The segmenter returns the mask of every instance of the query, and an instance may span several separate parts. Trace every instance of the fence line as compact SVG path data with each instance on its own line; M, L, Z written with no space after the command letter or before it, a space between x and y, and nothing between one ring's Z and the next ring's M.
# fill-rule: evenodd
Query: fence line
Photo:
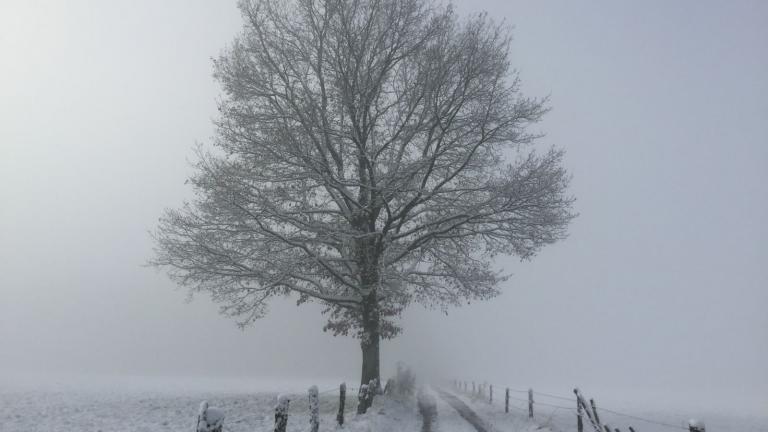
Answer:
M310 419L310 430L317 431L319 424L319 395L338 395L340 399L343 393L344 401L339 400L339 408L336 421L340 427L343 423L345 405L352 409L352 404L347 404L347 399L358 400L358 408L361 402L369 406L377 392L378 382L371 381L368 386L353 387L347 388L343 382L340 386L318 391L316 386L311 386L306 394L302 393L283 393L278 396L278 401L275 411L275 432L285 432L289 416L301 412L308 411ZM223 413L218 408L209 408L207 402L204 401L197 421L196 432L234 432L230 425L239 424L249 419L258 418L262 425L270 420L269 413L258 413L242 416L230 421L225 427ZM361 394L360 389L367 389Z
M705 432L704 425L692 420L688 422L688 426L676 425L602 407L598 409L594 403L594 399L590 399L591 407L587 405L577 388L574 396L565 396L531 390L523 390L489 384L485 382L476 384L473 380L471 389L467 384L468 381L453 380L453 384L456 390L470 394L475 397L487 398L490 404L492 400L484 394L487 387L506 390L504 405L507 413L511 407L524 412L529 410L529 417L533 419L533 406L538 405L555 408L549 417L549 421L557 410L566 410L577 415L579 419L579 432L582 432L581 410L586 415L597 432L604 432L603 427L606 431L611 432L607 424L601 423L598 415L598 411L607 413L669 428L687 430L691 432ZM574 406L567 406L534 400L533 395L565 401L573 402ZM528 410L509 403L510 400L528 403ZM530 397L526 399L509 395L509 392L522 393L528 393ZM630 432L636 432L633 427L629 426ZM615 432L620 432L619 428L615 428Z

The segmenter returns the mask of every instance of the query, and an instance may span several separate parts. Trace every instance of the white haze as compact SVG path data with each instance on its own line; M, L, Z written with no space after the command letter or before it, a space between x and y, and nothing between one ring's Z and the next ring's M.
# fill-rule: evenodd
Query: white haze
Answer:
M768 55L768 4L764 2L560 2L456 1L459 12L485 9L515 25L513 57L527 95L551 95L553 110L539 127L548 134L539 144L565 147L579 216L572 225L570 239L545 249L531 263L502 258L498 265L514 273L500 298L443 313L414 307L405 314L405 334L382 346L385 375L399 358L436 377L472 379L566 393L576 385L598 398L702 407L768 414L768 228ZM209 143L219 90L211 76L211 61L242 25L234 3L217 1L135 1L131 2L3 0L0 4L0 374L13 381L39 375L134 375L196 377L325 377L357 377L360 359L357 342L323 333L319 306L296 307L291 299L274 303L269 316L244 332L217 314L217 308L201 295L190 304L163 274L142 266L152 254L149 235L164 207L178 206L191 192L185 181L195 142Z

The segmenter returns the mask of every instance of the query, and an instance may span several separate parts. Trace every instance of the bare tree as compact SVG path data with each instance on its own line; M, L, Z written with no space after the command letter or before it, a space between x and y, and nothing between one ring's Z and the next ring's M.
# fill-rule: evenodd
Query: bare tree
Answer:
M546 112L546 100L522 97L509 59L510 29L481 14L460 20L451 7L414 0L255 0L239 4L245 21L243 32L215 62L215 75L224 89L213 150L200 151L192 182L197 197L179 210L167 210L155 234L157 255L151 263L167 268L172 279L196 292L206 292L243 326L262 316L270 297L294 293L300 302L315 301L327 306L327 331L360 338L363 356L361 383L379 378L379 339L396 336L400 330L394 319L411 302L444 309L471 299L491 299L506 276L492 269L490 260L499 253L529 259L542 247L565 237L573 200L566 192L569 176L561 166L562 152L555 149L537 153L531 147L537 136L525 130Z

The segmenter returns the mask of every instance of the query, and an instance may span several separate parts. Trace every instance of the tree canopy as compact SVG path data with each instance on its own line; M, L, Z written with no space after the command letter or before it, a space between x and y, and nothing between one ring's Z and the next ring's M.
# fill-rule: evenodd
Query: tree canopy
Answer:
M300 302L315 301L327 306L328 330L361 338L364 347L375 343L378 358L378 339L392 337L400 331L395 317L411 303L443 308L495 296L505 275L492 269L493 258L500 254L529 259L542 247L565 237L574 199L567 192L569 176L562 165L563 151L553 148L537 151L534 144L539 135L526 130L547 112L547 100L522 96L516 71L510 67L510 28L481 14L461 19L450 6L416 0L257 0L240 2L244 23L241 35L215 60L215 76L223 88L213 148L199 149L195 175L190 180L197 196L181 208L167 211L158 224L154 264L167 268L174 280L196 292L208 292L227 314L244 326L264 315L270 297L295 294Z

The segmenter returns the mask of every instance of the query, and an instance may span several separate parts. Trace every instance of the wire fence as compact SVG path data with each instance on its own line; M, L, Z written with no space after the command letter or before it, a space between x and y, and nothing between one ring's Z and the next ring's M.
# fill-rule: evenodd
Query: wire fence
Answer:
M564 395L490 384L486 382L478 382L453 380L453 387L472 401L480 401L491 402L493 397L494 408L499 405L498 411L521 412L540 420L544 419L544 423L564 431L577 430L577 418L581 415L582 425L588 429L604 432L620 431L615 425L625 425L633 432L641 432L634 427L642 424L659 426L667 429L688 430L692 431L699 430L684 421L678 424L604 407L597 407L593 399L588 407L583 400L579 405L576 393L572 395ZM629 425L627 420L632 420L633 424ZM515 395L525 393L525 397ZM546 406L547 410L537 408ZM500 399L501 403L497 404Z
M466 381L454 381L453 385L457 394L466 398L483 408L478 414L496 419L513 417L506 413L514 414L518 419L528 418L555 431L563 432L576 430L583 432L586 426L588 432L622 432L616 426L628 427L630 432L646 432L643 427L635 430L634 426L653 425L669 430L678 429L703 432L703 429L695 429L684 422L677 424L648 417L634 413L629 413L601 406L598 408L591 398L589 405L577 389L573 395L557 394L482 383L472 382L471 388ZM269 430L275 421L276 411L268 404L261 404L256 412L227 420L222 430L228 432L239 432L256 428L260 430ZM317 394L318 407L323 417L334 417L340 405L340 386L318 389ZM289 399L286 415L307 419L310 415L310 391L284 393L280 396ZM345 387L344 404L348 413L356 412L360 387ZM279 399L275 395L275 403Z

